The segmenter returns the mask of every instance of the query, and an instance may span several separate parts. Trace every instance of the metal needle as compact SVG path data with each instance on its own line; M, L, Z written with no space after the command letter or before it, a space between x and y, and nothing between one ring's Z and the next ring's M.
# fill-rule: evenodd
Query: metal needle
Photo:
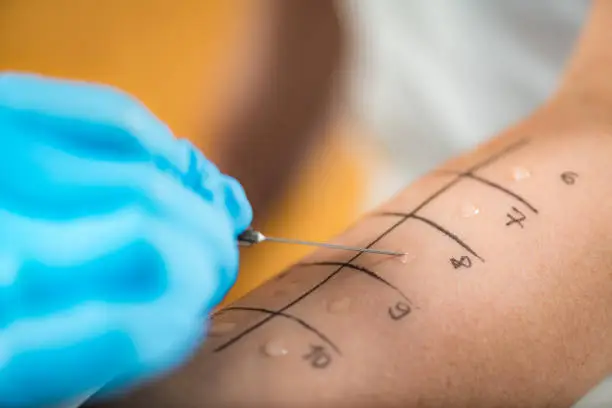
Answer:
M272 242L292 244L314 246L318 247L322 247L334 249L346 250L358 252L362 252L379 254L383 255L402 256L406 253L368 248L364 248L348 246L336 244L316 242L292 239L272 237L266 237L264 241L268 241Z
M400 256L406 255L401 252L375 249L371 248L355 247L343 245L327 243L307 241L303 240L274 237L268 237L257 231L248 228L237 240L243 245L251 245L266 241L279 243L314 246L335 249L346 250L358 252L371 253L383 255Z

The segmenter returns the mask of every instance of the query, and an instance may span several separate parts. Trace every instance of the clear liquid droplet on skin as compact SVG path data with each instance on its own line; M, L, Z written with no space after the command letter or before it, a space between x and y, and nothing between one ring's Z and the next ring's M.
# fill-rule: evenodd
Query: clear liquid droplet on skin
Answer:
M471 203L467 203L461 206L460 212L462 217L467 218L475 216L479 214L480 210L478 207Z
M217 336L221 336L230 332L236 327L236 323L232 322L219 322L213 324L210 330L209 335L213 337Z
M399 256L398 257L399 262L403 264L407 264L409 260L409 255L406 253L403 254Z
M285 345L284 341L281 339L274 339L269 341L263 345L262 350L263 354L269 357L280 357L284 356L288 354L288 350Z
M351 299L347 297L339 299L333 301L328 304L327 308L330 313L338 313L345 312L350 308L351 304Z
M515 167L512 171L512 176L515 181L518 181L527 179L531 177L531 174L529 170L523 167Z

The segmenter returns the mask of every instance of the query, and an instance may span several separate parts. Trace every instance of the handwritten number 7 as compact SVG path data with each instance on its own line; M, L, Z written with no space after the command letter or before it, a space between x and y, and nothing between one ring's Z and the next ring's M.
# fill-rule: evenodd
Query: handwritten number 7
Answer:
M526 220L526 217L524 213L523 213L515 207L513 205L512 210L513 211L506 214L506 215L509 220L506 222L506 226L510 226L515 224L519 226L520 228L524 228L523 222Z

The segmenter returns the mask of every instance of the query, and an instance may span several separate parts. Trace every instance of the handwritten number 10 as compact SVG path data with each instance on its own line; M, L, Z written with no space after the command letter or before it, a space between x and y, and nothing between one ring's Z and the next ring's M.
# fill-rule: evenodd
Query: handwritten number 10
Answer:
M327 367L332 361L331 355L327 351L323 346L315 345L311 345L310 352L302 357L305 360L309 361L313 368L322 369Z

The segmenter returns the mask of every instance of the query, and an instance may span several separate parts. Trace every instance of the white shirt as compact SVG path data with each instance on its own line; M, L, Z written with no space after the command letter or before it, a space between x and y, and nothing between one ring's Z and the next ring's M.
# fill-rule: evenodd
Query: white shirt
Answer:
M393 192L452 156L472 147L529 114L554 90L565 63L573 48L589 10L590 2L585 0L346 0L340 5L347 22L352 28L354 47L351 96L353 110L379 140L390 160L393 172L382 174L375 184L379 188L375 202L385 199Z

